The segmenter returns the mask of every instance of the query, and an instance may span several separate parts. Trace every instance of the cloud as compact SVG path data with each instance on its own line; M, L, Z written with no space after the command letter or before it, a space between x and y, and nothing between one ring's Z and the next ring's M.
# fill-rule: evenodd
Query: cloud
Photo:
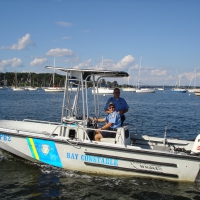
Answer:
M38 66L45 64L47 62L47 58L35 58L34 60L30 62L30 66L37 66L40 65Z
M73 52L72 51L68 49L64 49L56 48L57 49L52 49L46 53L47 56L60 57L69 56L73 55Z
M138 65L137 63L136 65L129 68L130 71L135 70L133 71L138 71L140 67L139 63Z
M71 39L71 37L66 36L61 38L63 39L61 40L66 40Z
M57 22L55 23L63 27L69 27L73 24L67 22L59 21L61 22Z
M92 59L89 59L84 62L80 63L72 68L80 69L83 68L81 69L85 68L83 69L89 69L93 68L92 61Z
M35 45L33 41L31 41L30 36L30 34L26 34L26 35L19 39L18 38L18 43L16 44L14 44L10 46L2 46L1 49L6 50L4 49L15 50L21 50L25 49L29 46L31 45Z
M163 76L167 75L167 70L154 69L152 70L151 71L151 75L158 76Z
M132 65L135 59L132 55L128 55L126 56L120 61L115 65L113 69L118 70L127 70L130 66L131 65Z
M4 60L0 60L0 68L2 72L4 68L9 67L17 67L22 66L22 60L19 58L11 58L13 59Z

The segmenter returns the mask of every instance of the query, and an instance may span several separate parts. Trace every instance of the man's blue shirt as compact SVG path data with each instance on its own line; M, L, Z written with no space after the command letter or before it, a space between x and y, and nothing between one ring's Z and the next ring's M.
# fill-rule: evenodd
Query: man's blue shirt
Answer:
M106 122L108 123L112 123L111 127L110 128L116 129L120 127L121 127L121 118L119 114L115 111L114 112L109 114L109 115L105 117Z
M108 106L110 102L113 102L115 106L115 111L124 110L129 109L129 107L125 100L126 99L124 99L120 97L117 99L114 98L114 97L110 97L112 98L109 98L104 108L106 111L108 108Z

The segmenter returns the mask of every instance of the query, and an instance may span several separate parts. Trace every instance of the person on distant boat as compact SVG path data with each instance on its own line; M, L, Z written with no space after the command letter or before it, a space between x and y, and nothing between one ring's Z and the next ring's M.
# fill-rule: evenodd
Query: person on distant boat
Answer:
M115 88L113 92L114 97L109 98L104 108L105 112L109 114L110 112L110 110L108 108L109 103L112 102L113 102L115 106L115 110L120 114L121 118L121 126L123 126L123 122L125 121L125 115L123 115L127 112L128 112L129 107L127 103L124 99L120 97L120 90L119 88Z
M100 141L101 138L115 138L116 134L117 133L112 132L100 131L103 130L108 130L117 131L117 128L121 127L121 118L118 112L115 111L115 104L112 102L110 102L108 106L109 114L109 115L104 118L95 118L94 120L97 122L107 122L106 125L105 125L99 129L98 129L95 131L96 133L94 137L95 141Z

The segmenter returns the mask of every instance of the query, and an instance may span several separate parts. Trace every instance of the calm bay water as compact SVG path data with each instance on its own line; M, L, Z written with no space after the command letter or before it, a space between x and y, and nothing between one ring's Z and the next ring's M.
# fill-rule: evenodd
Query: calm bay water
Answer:
M134 177L113 177L88 174L60 169L45 165L40 165L18 159L9 155L0 155L0 199L95 199L152 199L200 199L200 180L195 183L179 183L162 180L138 178ZM200 107L200 97L197 97L193 94L189 95L188 93L180 94L167 91L158 91L154 94L144 94L128 93L122 92L121 96L125 98L130 107L129 111L126 115L126 122L133 124L130 129L141 134L147 134L155 136L163 137L166 125L167 123L167 133L168 137L176 137L184 139L194 139L200 131L200 113L198 108ZM0 104L0 119L10 119L15 120L32 119L54 121L60 121L62 104L63 93L45 93L43 90L18 92L0 90L1 103ZM106 115L103 111L103 107L109 96L100 96L101 107L102 109L101 116Z

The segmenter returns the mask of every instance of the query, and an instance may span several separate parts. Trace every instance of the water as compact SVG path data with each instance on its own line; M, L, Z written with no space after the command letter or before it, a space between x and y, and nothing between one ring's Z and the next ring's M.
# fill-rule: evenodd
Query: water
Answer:
M178 199L182 200L187 199L200 199L200 180L195 183L180 183L161 180L130 177L118 177L89 174L65 170L45 165L41 165L21 160L12 156L0 154L0 199L79 199L83 200L88 199L114 199L122 200L127 199L171 199ZM199 124L200 115L199 110L200 102L200 98L194 95L173 93L169 91L158 91L154 94L144 94L128 93L122 92L121 96L125 98L130 107L129 111L126 115L126 122L133 124L130 130L143 134L150 134L148 135L163 137L166 125L167 123L167 135L170 137L177 137L183 139L194 139L200 131ZM24 120L25 118L32 119L54 121L60 121L62 104L63 93L46 93L42 90L38 91L33 91L15 92L11 91L0 91L1 102L0 105L0 119ZM101 115L105 115L103 111L103 107L109 96L100 96L101 108L102 108Z

